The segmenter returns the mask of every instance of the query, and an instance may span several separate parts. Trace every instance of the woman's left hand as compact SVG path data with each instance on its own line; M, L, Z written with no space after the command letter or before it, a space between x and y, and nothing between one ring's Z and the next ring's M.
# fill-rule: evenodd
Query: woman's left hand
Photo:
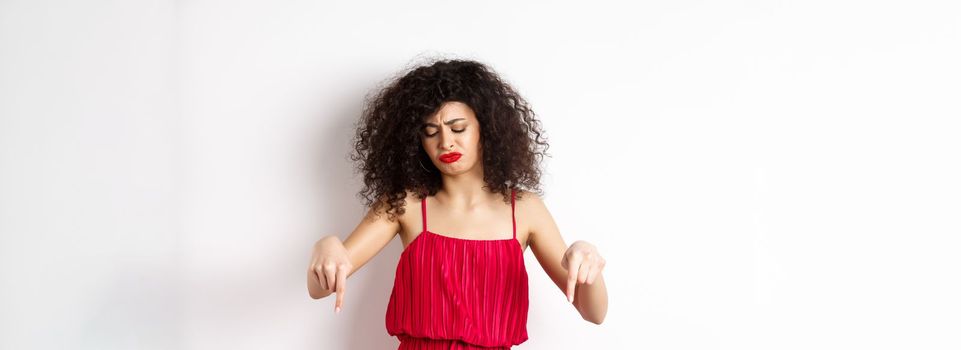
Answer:
M562 267L568 270L567 296L569 301L573 303L576 284L592 284L597 276L600 274L606 263L605 259L600 256L595 246L585 241L575 241L565 252L561 263Z

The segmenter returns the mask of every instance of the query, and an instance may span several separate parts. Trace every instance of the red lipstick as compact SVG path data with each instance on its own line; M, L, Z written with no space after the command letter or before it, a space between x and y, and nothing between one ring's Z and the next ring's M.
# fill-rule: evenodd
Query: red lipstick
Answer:
M455 152L449 152L451 153L444 154L439 157L439 159L443 162L448 163L452 163L456 161L461 157L461 153Z

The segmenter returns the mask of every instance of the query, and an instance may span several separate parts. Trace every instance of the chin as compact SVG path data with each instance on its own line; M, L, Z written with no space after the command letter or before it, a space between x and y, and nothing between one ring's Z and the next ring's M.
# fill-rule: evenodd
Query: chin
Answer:
M438 167L438 169L441 169L441 172L448 175L457 175L469 172L473 167L473 165L467 166L465 164L461 164L462 160L461 158L456 162L451 164L443 163L442 161L442 167Z
M440 171L444 174L449 175L458 175L464 173L468 172L467 171L463 169L458 168L456 169L449 169Z

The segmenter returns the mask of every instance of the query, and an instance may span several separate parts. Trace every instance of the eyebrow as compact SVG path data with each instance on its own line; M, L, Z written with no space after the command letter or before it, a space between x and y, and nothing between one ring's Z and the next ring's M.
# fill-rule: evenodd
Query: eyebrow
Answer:
M445 125L449 125L462 120L467 120L464 118L456 118L448 121L444 122ZM434 123L430 122L425 122L423 125L423 127L431 126L435 127L438 127L438 125Z

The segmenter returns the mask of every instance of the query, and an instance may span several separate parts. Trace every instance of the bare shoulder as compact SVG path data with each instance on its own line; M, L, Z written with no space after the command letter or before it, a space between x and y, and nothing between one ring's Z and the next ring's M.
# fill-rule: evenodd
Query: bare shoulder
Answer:
M515 199L515 209L517 217L521 219L518 222L526 233L525 241L532 245L539 235L551 232L550 228L554 226L554 221L542 197L537 193L524 190L518 190Z
M517 190L515 197L515 209L524 212L527 216L528 219L537 219L546 214L548 214L546 206L541 196L534 192L523 190Z
M409 210L417 201L415 192L407 191L403 203L405 207L396 208L397 211L388 214L389 202L389 196L380 196L375 203L371 203L364 217L343 242L354 267L350 274L362 267L374 256L379 252L399 233L403 236L405 232L409 232L411 222L419 216L419 210Z
M400 225L400 231L399 231L403 245L406 247L407 243L413 240L414 236L419 230L421 223L421 212L420 204L421 200L416 192L411 190L406 190L405 205L402 214L399 215Z
M541 197L535 192L533 192L521 189L518 189L515 196L517 201L534 199L535 200L541 200Z
M419 212L421 199L419 198L417 193L411 190L407 190L405 200L405 209L403 217L407 219L415 217L419 218Z

